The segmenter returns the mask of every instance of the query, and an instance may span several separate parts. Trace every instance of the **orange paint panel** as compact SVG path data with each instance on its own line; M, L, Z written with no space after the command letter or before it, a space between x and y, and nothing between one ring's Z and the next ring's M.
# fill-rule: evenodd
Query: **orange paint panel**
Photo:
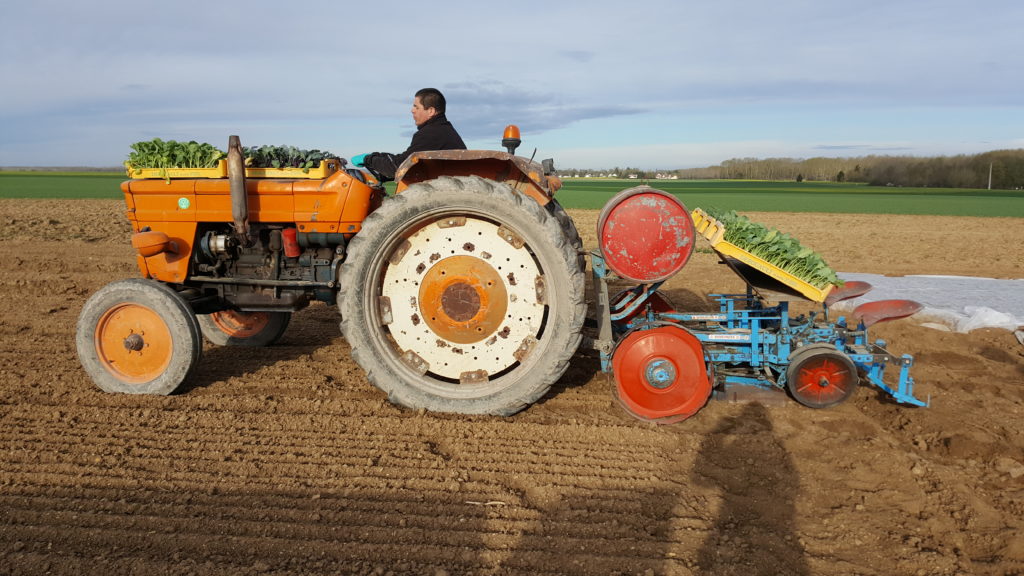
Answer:
M195 222L179 222L139 221L140 227L149 226L152 230L166 233L174 247L174 251L166 252L145 258L144 266L140 264L140 269L146 277L152 278L167 282L184 282L187 277L189 260L196 232L197 226Z
M209 180L197 181L195 188L196 195L229 195L230 193L229 181L225 179L213 179Z
M196 195L196 215L197 221L204 222L233 222L230 196L226 194L203 193ZM253 220L251 214L249 219Z
M147 278L152 278L152 275L150 274L146 260L142 255L136 254L137 261L137 265L142 277Z
M264 195L292 195L297 184L297 181L287 180L256 180L250 179L246 181L246 187L247 193L251 196L255 194Z
M347 174L338 173L325 180L297 181L294 186L294 221L299 223L299 229L308 232L338 232L338 223L341 218L341 211L353 182Z
M383 193L376 193L371 189L367 187L355 187L347 197L341 215L341 221L361 223L367 215L380 206L383 199Z
M290 223L294 221L294 199L291 195L261 194L257 196L252 195L248 196L250 222L279 222ZM230 204L228 210L230 216Z
M133 196L130 192L130 187L131 181L124 181L120 186L125 198L126 207L129 220L134 220L134 210L135 206Z
M133 180L128 183L129 192L133 197L135 220L141 222L195 222L195 180L173 180L169 183L163 180Z

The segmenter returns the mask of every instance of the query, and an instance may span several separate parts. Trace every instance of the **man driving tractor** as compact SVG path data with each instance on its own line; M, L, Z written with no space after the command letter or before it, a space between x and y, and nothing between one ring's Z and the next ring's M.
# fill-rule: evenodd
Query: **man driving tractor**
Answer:
M373 152L358 155L352 158L352 163L358 167L364 167L381 176L386 180L393 180L397 170L404 160L414 152L442 150L465 150L466 146L451 122L445 116L446 102L442 93L434 88L425 88L416 92L411 111L417 129L408 148L400 154L394 154L383 152Z

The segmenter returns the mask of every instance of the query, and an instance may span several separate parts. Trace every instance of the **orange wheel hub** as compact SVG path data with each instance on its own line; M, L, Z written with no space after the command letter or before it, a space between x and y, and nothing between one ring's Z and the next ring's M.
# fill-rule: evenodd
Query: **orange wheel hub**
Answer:
M455 256L440 261L425 274L420 285L419 296L420 309L427 324L436 334L447 340L462 344L478 342L494 333L504 320L507 311L508 295L503 281L494 268L479 258L468 256Z
M265 312L246 312L231 310L224 310L210 314L210 318L221 331L231 337L242 339L253 337L261 333L267 326L269 322L269 315Z
M160 315L150 308L137 304L126 303L112 308L101 317L96 327L95 340L99 359L110 372L123 382L140 384L148 382L163 374L170 363L173 351L173 342L170 330Z
M673 326L663 326L654 329L634 331L626 336L618 345L612 359L618 399L624 408L639 419L664 423L680 421L696 413L706 402L711 392L701 344L697 338L683 329Z

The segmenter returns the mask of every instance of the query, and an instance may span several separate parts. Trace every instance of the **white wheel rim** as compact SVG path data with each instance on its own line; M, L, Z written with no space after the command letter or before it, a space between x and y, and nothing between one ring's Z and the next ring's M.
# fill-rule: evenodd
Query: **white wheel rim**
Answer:
M483 381L512 367L530 350L542 326L545 312L543 273L527 247L506 229L486 220L464 217L442 218L422 228L406 239L392 257L386 268L381 293L382 319L405 361L419 371L466 383ZM475 316L480 319L489 308L490 321L468 322L451 334L436 329L466 319L456 314L455 321L444 313L449 308L427 307L421 303L421 295L436 289L437 279L442 278L447 269L464 269L468 266L477 271L471 276L495 284L489 288L481 288L482 284L461 282L456 286L476 301L500 298ZM425 314L433 315L434 327L425 318ZM475 310L471 303L467 317Z

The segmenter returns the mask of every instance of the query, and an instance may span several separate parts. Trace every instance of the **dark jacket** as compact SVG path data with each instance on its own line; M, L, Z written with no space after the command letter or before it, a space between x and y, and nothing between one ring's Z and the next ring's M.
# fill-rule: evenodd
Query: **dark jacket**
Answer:
M397 170L404 160L414 152L425 151L467 149L464 142L444 114L438 114L422 124L413 135L410 145L405 151L399 154L394 154L379 152L368 154L364 160L364 166L383 176L386 180L393 180Z

